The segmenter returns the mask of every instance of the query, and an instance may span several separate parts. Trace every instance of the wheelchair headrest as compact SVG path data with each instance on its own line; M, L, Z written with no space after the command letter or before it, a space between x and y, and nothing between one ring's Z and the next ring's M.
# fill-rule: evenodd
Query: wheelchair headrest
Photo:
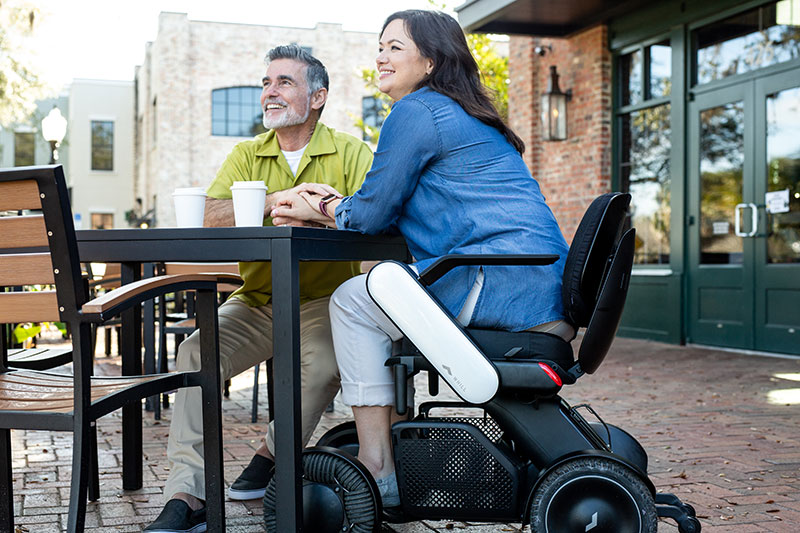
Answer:
M579 328L588 326L608 270L608 262L616 247L631 198L629 193L607 193L596 198L591 204L584 215L575 234L566 259L562 287L562 300L566 316L571 323Z

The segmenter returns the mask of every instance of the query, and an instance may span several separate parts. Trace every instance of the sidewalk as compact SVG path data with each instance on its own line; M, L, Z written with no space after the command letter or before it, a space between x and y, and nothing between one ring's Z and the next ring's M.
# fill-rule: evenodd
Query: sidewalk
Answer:
M705 532L799 532L800 526L800 359L782 359L618 338L604 364L594 376L586 376L561 394L572 404L589 402L606 421L620 426L639 439L650 455L649 475L659 490L673 492L695 507ZM99 429L101 500L88 506L87 532L139 531L156 517L164 502L161 492L168 473L166 442L172 410L167 409L161 422L154 421L151 412L144 415L144 487L137 491L121 491L120 415L116 413L100 420ZM12 432L16 524L19 532L58 533L66 523L71 459L71 433ZM225 477L230 483L248 462L264 431L266 414L266 387L261 387L262 422L250 424L251 371L233 379L230 399L224 401ZM527 531L517 525L426 522L384 526L384 532L409 533L456 531L475 533ZM262 532L261 501L226 503L228 532ZM348 410L337 399L335 413L325 415L316 436L350 417ZM119 359L98 356L98 373L118 373ZM658 533L678 532L672 523L661 522ZM424 378L417 386L421 394L426 389Z

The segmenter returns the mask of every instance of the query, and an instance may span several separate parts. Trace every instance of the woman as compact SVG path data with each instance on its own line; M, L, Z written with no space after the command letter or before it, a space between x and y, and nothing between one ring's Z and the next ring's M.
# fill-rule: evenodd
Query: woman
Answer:
M463 325L517 331L531 329L547 331L571 340L575 331L563 318L560 291L567 246L552 213L522 159L524 144L502 121L481 83L479 72L459 24L450 16L436 12L409 10L390 15L381 32L377 62L380 90L393 98L393 107L383 126L373 165L361 189L351 197L307 193L285 202L271 213L276 224L291 224L301 219L371 234L390 232L402 233L416 262L413 266L419 273L443 255L454 253L558 254L562 259L547 267L459 267L432 284L431 291ZM346 282L332 295L330 309L333 340L342 379L342 399L353 408L360 443L359 458L376 478L385 508L399 504L391 447L390 430L394 399L391 371L383 365L402 334L367 296L364 274Z

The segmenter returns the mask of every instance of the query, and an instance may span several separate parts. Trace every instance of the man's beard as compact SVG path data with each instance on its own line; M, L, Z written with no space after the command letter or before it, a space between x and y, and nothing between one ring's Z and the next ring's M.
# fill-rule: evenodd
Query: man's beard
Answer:
M277 101L267 102L267 104L276 103L286 106L283 111L277 118L268 118L266 110L264 112L262 121L265 129L276 129L303 124L308 119L310 112L310 97L308 100L304 117L297 114L295 110L282 101Z

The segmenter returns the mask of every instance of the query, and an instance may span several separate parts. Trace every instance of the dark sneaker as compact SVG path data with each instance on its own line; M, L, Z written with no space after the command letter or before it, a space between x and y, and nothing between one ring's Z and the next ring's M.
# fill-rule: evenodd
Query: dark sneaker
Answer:
M164 508L156 520L142 531L152 533L203 533L207 531L206 514L205 508L196 511L192 511L188 504L181 500L173 499L168 501Z
M232 500L250 500L263 498L265 493L266 488L273 475L274 469L274 462L271 460L260 455L256 454L248 465L228 489L228 497Z

